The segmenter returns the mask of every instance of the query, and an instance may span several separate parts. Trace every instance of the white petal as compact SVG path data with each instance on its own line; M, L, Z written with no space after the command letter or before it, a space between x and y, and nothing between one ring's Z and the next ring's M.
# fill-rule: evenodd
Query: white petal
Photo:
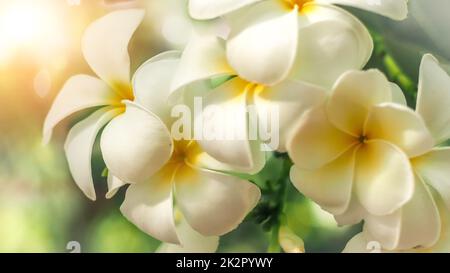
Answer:
M344 213L337 215L335 215L335 219L339 226L352 225L354 225L360 223L364 218L364 216L368 213L360 203L357 196L353 195L349 205L347 209Z
M216 89L210 92L208 96L203 100L204 104L204 111L196 116L196 123L202 122L203 126L198 125L199 129L203 129L202 134L197 140L204 151L217 160L243 170L254 173L258 172L262 166L258 163L264 154L260 147L251 142L258 142L257 139L250 139L247 112L247 94L246 89L250 85L237 77L223 84Z
M247 14L243 15L240 22L234 23L231 34L227 42L227 55L229 63L237 72L239 76L249 81L267 85L272 85L278 83L288 75L296 57L298 38L298 10L294 9L288 13L278 3L271 1L264 1L249 9Z
M434 141L420 115L419 115L411 109L404 106L392 103L384 103L372 107L365 125L365 130L364 135L369 139L381 139L392 143L400 148L410 157L414 157L425 153L431 150L434 145Z
M352 186L354 177L355 159L355 155L356 149L351 149L330 163L319 169L310 171L300 169L294 166L291 170L290 177L295 187L302 193L309 198L310 198L324 209L332 214L341 214L345 212L349 206L352 193Z
M105 107L98 110L84 120L75 125L70 131L65 142L65 150L70 170L75 181L78 186L88 198L95 201L96 197L95 190L93 182L91 166L92 149L97 135L106 123L110 121L115 116L120 113L120 109L115 109L111 107Z
M189 0L189 10L190 14L193 18L201 20L208 19L213 19L249 5L257 2L262 0L216 0L212 1L208 0Z
M384 249L391 250L395 249L400 250L406 250L418 247L429 247L435 244L439 238L441 229L441 225L439 212L431 194L424 183L418 178L416 178L416 185L413 197L409 202L405 204L402 208L390 215L380 216L369 215L366 219L366 226L367 230L373 238L381 243Z
M390 18L396 20L401 20L406 19L408 12L408 6L407 4L408 0L347 0L315 0L319 3L326 3L344 5L355 7L373 12Z
M355 184L356 192L361 203L369 213L376 215L384 215L392 213L401 207L412 198L414 191L414 177L410 162L405 153L395 146L387 142L379 140L367 142L359 148L356 158Z
M373 47L373 42L370 34L361 22L351 14L339 8L330 6L312 4L311 12L304 13L303 20L300 21L300 26L297 56L292 72L288 77L316 84L330 89L337 79L345 72L351 70L359 70L367 63L372 53Z
M350 71L341 76L335 86L327 105L327 115L330 120L336 127L357 137L361 136L363 132L364 124L367 118L369 111L374 105L391 101L391 85L383 74L377 70L370 70L368 71Z
M407 106L407 101L405 96L403 92L400 87L396 84L395 83L391 83L391 90L392 102L405 106Z
M120 188L128 184L124 182L110 173L108 173L107 181L108 187L108 191L106 194L106 198L109 199L113 198Z
M202 33L194 32L188 44L184 50L181 58L179 66L175 73L171 88L173 94L169 101L177 101L177 96L179 96L180 89L187 85L216 76L231 75L236 74L228 64L225 53L225 45L223 40L215 36Z
M210 236L218 236L229 232L234 229L243 221L245 217L254 207L257 203L261 194L257 186L251 183L232 176L210 171L195 169L185 166L178 170L175 178L176 184L176 201L188 223L197 231L203 235Z
M178 245L180 241L177 235L174 221L173 208L173 195L172 191L173 185L172 181L173 175L171 171L173 166L169 164L167 168L163 169L147 181L142 183L130 185L126 193L124 201L120 209L123 215L131 222L143 231L159 240Z
M102 134L100 145L105 163L111 173L122 181L129 183L136 183L146 181L160 169L171 158L173 144L168 129L158 117L147 111L136 104L127 101L126 112L116 118L110 123L106 127Z
M323 166L337 158L353 146L357 144L357 139L339 130L330 123L326 116L324 106L320 106L306 113L299 123L298 127L295 128L287 144L287 149L291 158L299 168L308 169L316 169Z
M180 241L181 245L175 244L163 243L157 250L158 253L215 253L219 245L219 237L215 236L204 236L200 234L191 228L184 218L177 226L177 231Z
M433 56L428 54L423 57L420 69L419 86L417 104L417 112L424 118L425 122L435 139L437 143L441 143L450 138L450 77L439 65L438 61Z
M286 151L286 143L288 136L292 133L293 129L303 114L309 109L322 103L325 99L326 95L326 91L318 87L302 82L286 80L272 87L267 87L261 92L255 93L253 100L257 110L260 129L264 132L269 132L274 131L274 128L278 128L279 132L278 137L280 141L277 141L278 147L271 147L282 152ZM278 125L272 125L272 120L276 121ZM278 118L274 119L277 115L278 113Z
M369 243L364 232L361 232L354 236L347 244L342 252L345 253L370 253L370 249L368 249Z
M445 203L450 210L450 171L449 167L450 163L450 148L437 148L426 154L413 160L413 164L414 168L418 173L423 180L434 188L438 192Z
M168 102L172 80L179 63L179 59L174 57L176 53L170 53L168 56L167 53L163 53L163 56L157 56L149 60L140 67L136 72L133 78L133 87L135 95L135 102L141 105L164 121L166 124L170 124L171 118L171 106L170 108Z
M97 75L113 87L119 84L128 84L130 80L130 58L128 52L128 45L132 36L144 17L144 11L137 9L129 9L112 12L92 23L86 31L84 35L82 45L83 53L87 62Z
M46 144L50 141L53 129L57 124L70 115L87 108L105 105L112 105L120 101L120 99L113 90L101 80L87 75L77 75L68 80L56 98L44 122L43 135L43 143Z

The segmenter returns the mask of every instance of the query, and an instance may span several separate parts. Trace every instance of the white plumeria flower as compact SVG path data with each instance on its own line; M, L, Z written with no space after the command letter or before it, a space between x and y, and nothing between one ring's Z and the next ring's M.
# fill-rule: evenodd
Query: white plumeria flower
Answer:
M190 15L197 19L209 19L224 16L228 19L231 31L227 40L227 57L229 62L241 77L251 82L255 82L267 85L273 85L288 77L330 87L342 73L349 70L362 68L371 56L373 45L371 37L367 30L357 18L333 4L340 4L357 7L381 14L399 20L406 18L407 14L407 0L254 0L189 0Z
M126 10L113 12L96 21L89 26L84 35L82 46L82 51L87 62L99 78L86 75L76 75L68 80L56 98L46 118L44 125L44 143L48 143L51 138L53 128L65 118L79 111L95 107L102 107L85 119L74 126L69 132L65 145L65 149L71 173L76 183L86 196L95 201L96 197L91 170L91 160L92 150L97 134L110 120L119 115L125 110L124 100L133 100L134 96L130 80L130 58L128 52L128 44L133 34L143 19L145 11L137 9Z
M183 90L187 87L202 84L206 80L228 76L233 78L205 94L203 98L203 108L218 106L227 113L233 113L225 118L219 115L207 117L200 115L195 118L202 119L203 128L213 128L220 124L222 130L237 131L237 135L246 137L234 139L202 139L198 141L202 148L217 160L227 163L244 172L255 173L263 168L265 160L265 154L261 147L262 142L267 143L271 141L266 139L252 139L248 133L258 125L261 130L267 132L279 127L278 145L269 147L280 151L285 151L285 143L295 121L306 111L313 106L322 102L325 96L321 89L311 84L291 79L287 79L273 86L265 86L261 84L249 82L243 79L229 65L226 58L224 39L198 31L195 32L183 53L180 64L172 84L172 92L170 101L174 102L179 101L183 96ZM250 106L255 110L257 120L252 122L247 116ZM274 121L278 124L270 124Z
M448 232L440 227L447 221L441 218L445 214L447 219L450 212L450 173L448 169L450 162L450 148L438 146L450 139L450 116L448 112L450 108L450 77L439 64L437 60L431 55L425 55L422 60L419 79L419 86L416 112L422 116L426 125L434 139L435 147L431 147L418 157L413 156L411 160L416 179L414 195L410 201L400 209L389 215L383 216L376 216L370 215L365 218L367 235L376 238L382 245L384 249L407 250L413 248L428 248L434 246L439 238L441 232ZM442 206L439 214L437 199L441 199L448 209ZM438 194L438 198L433 197L434 192Z
M172 139L170 129L175 121L170 116L171 110L166 102L170 92L170 83L179 64L179 54L175 52L167 52L153 58L140 67L134 76L133 83L136 98L134 102L126 102L126 112L113 120L105 127L100 143L103 157L111 175L116 178L118 183L110 183L110 196L126 181L131 184L127 190L124 202L120 208L124 216L146 233L162 241L174 244L182 243L177 231L174 218L174 203L180 211L191 228L203 236L220 236L236 228L248 213L257 203L260 197L260 192L257 186L247 181L217 171L234 171L234 169L215 160L203 151L195 141Z
M288 151L294 163L291 173L291 178L296 188L338 218L341 223L353 223L361 220L360 209L364 208L364 215L384 216L393 213L404 206L415 194L415 176L409 158L424 154L433 147L434 141L420 115L405 106L405 99L400 89L388 81L382 73L376 70L370 70L364 72L352 71L345 74L337 81L330 96L324 104L308 112L303 118L288 144Z

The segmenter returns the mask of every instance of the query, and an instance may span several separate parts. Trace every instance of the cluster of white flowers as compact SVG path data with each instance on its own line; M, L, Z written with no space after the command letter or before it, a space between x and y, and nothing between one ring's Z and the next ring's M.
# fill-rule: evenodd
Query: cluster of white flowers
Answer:
M166 243L159 251L216 251L219 236L234 230L259 201L261 194L258 186L231 174L236 173L256 174L265 166L266 148L288 153L294 163L291 172L291 180L298 190L335 216L339 224L348 225L364 221L364 231L348 244L346 251L365 251L365 242L378 241L386 252L435 247L441 241L450 202L450 174L446 166L450 161L450 149L438 146L450 137L450 78L431 55L426 55L422 63L416 112L408 108L401 89L376 70L362 71L373 51L372 37L361 22L348 12L334 4L353 6L399 20L407 17L407 0L190 0L187 4L191 18L199 21L194 25L190 39L183 51L164 52L144 63L131 78L128 43L144 17L144 11L135 9L115 11L94 22L86 31L83 41L84 57L98 78L79 74L68 80L56 99L44 124L44 141L49 142L53 127L68 116L81 110L98 107L93 113L70 129L65 146L70 169L78 186L92 200L96 199L91 170L92 147L101 128L101 151L108 170L109 199L123 186L129 185L121 209L124 216L146 233ZM206 110L176 119L175 106L183 105L193 109L199 97ZM197 137L219 129L235 133L240 137ZM258 125L256 132L276 132L277 136L265 137L249 129ZM193 119L200 128L186 128L187 120ZM207 110L215 107L228 114L217 115ZM290 247L304 252L303 245ZM178 134L173 130L180 127L184 133ZM255 115L248 113L251 105Z

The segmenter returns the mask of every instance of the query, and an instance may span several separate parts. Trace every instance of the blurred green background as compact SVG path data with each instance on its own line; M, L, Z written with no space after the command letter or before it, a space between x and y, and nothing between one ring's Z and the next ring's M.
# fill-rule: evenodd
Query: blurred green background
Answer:
M159 246L159 242L141 232L121 216L119 209L123 196L123 191L110 201L100 197L95 203L85 198L72 180L68 170L62 147L68 127L75 121L76 117L58 127L50 146L41 146L41 130L44 118L56 94L69 76L81 73L92 73L83 58L79 47L83 31L89 23L112 10L130 7L144 7L148 15L131 42L130 48L133 70L150 57L167 49L182 48L186 41L189 30L188 20L181 5L186 0L99 1L55 0L0 0L0 252L70 252L66 247L69 241L80 241L82 252L152 252ZM378 42L383 54L374 58L384 58L386 54L394 59L398 68L414 83L416 79L421 53L428 52L436 54L446 63L450 59L448 34L441 45L430 37L421 20L413 18L399 24L364 12L357 12L358 16L368 24L373 32L385 38ZM289 185L289 202L286 210L289 226L305 240L306 250L314 252L336 252L342 250L346 242L360 227L338 228L332 217L304 198ZM250 219L243 223L239 229L221 238L220 252L266 252L269 235ZM101 174L104 167L97 144L93 159L94 175L98 196L104 196L106 183ZM392 72L385 62L375 59L370 65L382 69L388 73ZM267 179L277 168L271 162L262 174Z

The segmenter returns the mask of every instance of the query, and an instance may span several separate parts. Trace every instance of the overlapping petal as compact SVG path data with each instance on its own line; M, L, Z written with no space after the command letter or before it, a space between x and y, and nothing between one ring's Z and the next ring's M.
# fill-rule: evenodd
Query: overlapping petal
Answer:
M228 13L244 7L251 4L261 1L262 0L217 0L213 1L205 0L189 0L189 10L190 14L193 18L202 20L203 19L212 19L224 15Z
M198 169L194 169L188 166L182 166L177 172L175 179L175 193L177 204L187 221L193 229L206 236L218 235L222 235L236 228L243 220L247 214L257 203L261 194L257 186L251 183L232 176L211 171Z
M390 18L396 20L401 20L406 19L408 12L408 5L407 7L408 0L355 0L315 0L319 3L345 5L354 7L370 11Z
M135 183L147 181L153 175L170 159L172 152L173 146L169 131L163 122L155 115L134 103L126 102L126 112L116 118L108 124L103 132L100 145L105 163L111 173L122 181L129 183Z
M103 127L108 122L115 116L120 113L119 110L111 107L104 107L94 113L84 120L75 125L70 131L65 142L65 150L70 170L75 181L78 186L85 195L92 200L96 200L96 195L92 175L91 163L92 151L93 146L98 133Z

